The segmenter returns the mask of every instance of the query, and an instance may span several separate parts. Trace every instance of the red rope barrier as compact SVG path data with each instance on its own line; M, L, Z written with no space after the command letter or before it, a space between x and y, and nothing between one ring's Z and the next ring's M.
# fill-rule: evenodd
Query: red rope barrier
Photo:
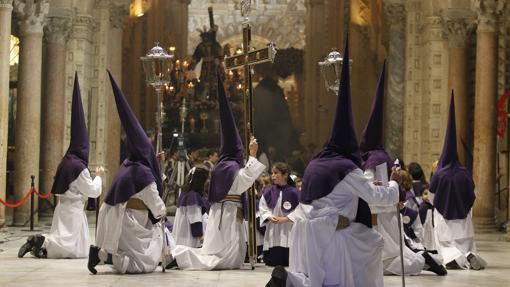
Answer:
M9 208L16 208L20 206L26 202L30 196L30 195L36 190L31 188L27 194L24 197L21 201L15 204L11 204L0 199L0 203Z
M38 192L38 191L34 189L35 194L40 198L46 199L50 198L51 194L52 193L42 194Z

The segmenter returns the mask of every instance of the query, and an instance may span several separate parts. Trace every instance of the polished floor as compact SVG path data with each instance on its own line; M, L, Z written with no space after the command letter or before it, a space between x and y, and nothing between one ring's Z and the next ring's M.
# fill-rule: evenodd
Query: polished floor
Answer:
M24 259L17 258L18 249L24 243L27 236L31 234L26 228L10 227L0 230L0 286L4 287L15 286L35 286L39 287L48 286L54 287L63 286L120 286L124 287L134 286L139 287L148 286L211 287L216 286L227 287L232 286L263 287L270 277L271 269L262 265L258 266L253 270L249 270L247 265L245 269L229 271L188 271L172 270L162 273L159 269L152 274L136 275L116 275L108 266L100 266L98 275L90 275L86 267L86 259L72 260L45 260L33 258L28 253ZM493 286L510 287L510 243L503 240L503 235L499 233L477 235L478 248L482 256L489 262L489 266L486 270L478 271L452 270L446 277L440 277L428 272L424 272L419 276L406 277L406 286L417 286L430 287L447 286L451 287L464 286ZM385 276L384 280L385 286L401 286L401 279L397 276ZM42 223L37 228L43 231L49 230L49 223Z

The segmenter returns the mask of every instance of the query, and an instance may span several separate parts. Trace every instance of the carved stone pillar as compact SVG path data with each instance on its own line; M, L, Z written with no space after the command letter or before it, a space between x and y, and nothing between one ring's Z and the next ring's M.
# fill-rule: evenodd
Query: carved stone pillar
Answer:
M110 26L108 40L108 67L120 86L122 82L122 32L125 20L128 14L128 5L111 5L109 8L110 15L109 20ZM108 183L110 183L119 166L120 156L120 135L121 127L114 98L111 91L110 83L107 83L108 89L106 104L106 130L108 131L106 137L106 167L110 174L108 178Z
M8 124L9 78L10 68L9 70L10 50L11 20L12 12L12 0L0 0L0 63L2 63L0 66L0 199L5 201L6 197L6 177L7 173L6 169L7 153L7 149L8 143L7 139L8 133ZM0 203L0 229L5 223L5 207Z
M24 1L16 0L13 5L18 16L20 29L20 44L19 68L15 138L16 148L14 184L15 188L15 202L21 201L30 188L30 176L35 174L36 178L35 186L38 190L39 174L40 139L41 86L42 50L43 29L45 22L45 17L49 8L48 0L32 1ZM29 203L27 202L14 210L14 225L24 225L29 219Z
M168 44L176 47L176 51L175 54L177 58L184 58L187 54L188 28L188 17L189 13L188 7L191 1L192 0L175 0L171 1L165 1L168 8L164 10L169 12L170 14L162 19L169 27L173 27L169 30L170 34L166 37L168 37ZM166 39L162 39L164 45ZM215 14L216 18L219 16Z
M65 112L66 98L65 91L66 75L65 70L66 46L71 26L71 19L66 17L49 17L45 29L45 67L45 80L41 119L42 123L41 144L41 172L40 189L42 193L47 193L51 192L54 175L62 157L64 148ZM41 208L44 204L41 201Z
M457 136L457 150L461 163L466 167L466 153L463 142L468 145L470 141L469 136L469 94L467 89L468 85L468 71L467 58L468 48L467 43L470 25L467 19L459 18L453 18L446 21L446 28L449 44L449 66L448 87L450 91L454 90L455 97ZM449 98L450 93L447 94Z
M496 163L496 111L497 87L496 83L497 77L497 38L498 16L506 2L499 0L472 0L473 7L478 17L476 63L475 119L474 124L474 153L473 174L476 187L476 193L477 197L474 208L474 222L478 228L492 228L495 223L494 219L495 211Z
M387 61L388 65L387 71L388 79L385 106L385 149L394 157L403 157L403 148L404 120L403 113L394 111L403 111L404 107L405 93L405 58L406 18L405 7L403 1L390 1L388 4L386 1L383 7L385 20L389 25L388 38L389 42L388 47L389 52Z
M324 82L321 77L319 68L317 63L323 59L329 48L324 46L326 38L324 10L325 8L325 0L305 0L306 10L306 33L305 44L306 48L304 52L304 66L309 68L305 69L304 80L305 134L305 142L308 143L322 144L326 139L321 136L321 130L328 129L329 132L329 127L320 126L321 113L324 115L326 107L320 105L319 99L324 97L326 93L324 86Z

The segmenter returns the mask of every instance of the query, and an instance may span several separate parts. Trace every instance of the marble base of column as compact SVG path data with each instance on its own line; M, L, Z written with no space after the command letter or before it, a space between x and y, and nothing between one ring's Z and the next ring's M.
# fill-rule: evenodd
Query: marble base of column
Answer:
M473 217L473 223L475 230L475 232L480 234L485 233L495 232L497 231L497 227L495 223L495 218L493 217Z

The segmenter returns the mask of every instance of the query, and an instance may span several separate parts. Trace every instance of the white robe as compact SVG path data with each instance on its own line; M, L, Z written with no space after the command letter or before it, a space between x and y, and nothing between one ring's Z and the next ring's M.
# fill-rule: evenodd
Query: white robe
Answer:
M424 223L423 224L423 234L421 240L423 247L427 250L437 250L438 248L437 237L435 229L434 230L432 215L433 217L433 209L428 209L426 215L426 219Z
M411 228L416 236L415 240L406 235L405 233L405 237L408 242L408 243L412 249L424 250L424 247L422 243L422 239L424 236L424 231L423 226L420 219L419 214L418 215L415 220L411 226ZM407 221L406 217L408 216L402 216L402 222Z
M474 239L474 232L471 211L465 219L447 220L436 210L434 211L435 229L437 237L438 247L438 251L446 264L454 260L462 269L469 269L470 267L467 257L471 254L475 255L482 265L482 267L486 267L487 263L478 253Z
M202 209L200 206L195 204L195 205L186 206L182 206L177 209L174 222L173 230L173 234L175 241L176 245L182 245L192 247L200 247L201 245L200 239L192 236L191 229L191 224L195 223L202 222L203 231L205 231L206 224L203 220Z
M354 222L357 211L359 197L363 198L368 204L378 203L384 205L396 204L398 200L398 184L393 181L388 182L390 187L376 186L366 178L360 169L356 169L345 176L343 180L338 183L329 195L313 201L310 206L301 204L288 216L294 223L291 233L290 253L287 286L308 286L312 287L327 286L347 287L356 286L370 287L375 286L383 286L383 269L381 257L383 246L383 240L380 234L360 223ZM339 215L343 215L350 220L350 224L346 229L336 230Z
M382 253L382 257L384 274L402 275L402 270L400 258L400 245L397 212L397 208L395 204L387 205L378 204L371 204L370 207L372 214L377 214L377 224L372 227L383 236L384 244ZM404 274L409 275L418 275L424 267L425 261L424 257L419 254L415 253L404 244L403 244L404 267ZM371 170L366 170L364 174L368 180L373 181L374 177L374 172ZM404 232L401 228L402 235L401 238L403 243L404 243Z
M382 260L383 258L384 274L390 274L401 275L402 273L400 257L400 245L398 225L398 220L395 207L395 211L390 213L378 213L378 224L374 228L384 237L384 246ZM424 257L421 254L422 252L415 253L404 244L403 245L404 267L404 275L417 275L424 269L425 261ZM402 243L404 239L404 232L402 229Z
M478 253L474 239L474 229L472 221L472 212L470 211L465 219L447 220L439 213L437 209L434 209L434 221L435 225L434 229L435 242L439 254L442 258L444 263L446 264L454 260L462 269L469 269L470 267L467 257L471 254L475 255L482 265L482 267L486 267L487 263ZM429 198L432 203L434 200L435 194L430 193Z
M274 216L280 217L285 216L288 214L283 212L281 207L282 195L282 191L280 191L275 207L272 209L268 207L264 197L262 196L259 203L260 219L260 227L266 226L266 230L263 243L263 250L266 251L273 247L283 247L288 248L290 245L290 232L292 228L292 222L289 222L281 224L274 224L270 222L269 217Z
M88 197L97 198L101 193L102 179L97 175L93 181L88 169L84 169L76 179L70 183L69 188L64 194L57 194L58 202L53 215L52 225L49 234L44 234L45 239L43 246L47 251L47 258L86 258L88 254L90 242L89 241L89 230L87 218L84 209L84 205Z
M210 209L208 222L204 238L204 243L202 248L192 248L181 245L177 245L173 254L176 259L180 269L189 270L235 269L240 268L244 261L246 250L246 231L243 222L239 222L236 218L237 214L237 209L241 207L240 203L226 201L223 203L213 203ZM227 195L240 195L248 189L263 171L265 166L254 157L250 157L244 168L240 169ZM221 215L222 204L223 206L223 216Z
M161 259L163 243L162 230L160 223L153 224L148 217L148 211L126 208L127 202L112 206L104 202L100 209L96 241L96 245L108 253L112 254L113 265L116 270L121 273L146 273L154 271L158 265ZM155 218L160 218L166 215L166 207L159 195L156 184L153 182L142 190L131 197L142 200L149 210L151 211Z

